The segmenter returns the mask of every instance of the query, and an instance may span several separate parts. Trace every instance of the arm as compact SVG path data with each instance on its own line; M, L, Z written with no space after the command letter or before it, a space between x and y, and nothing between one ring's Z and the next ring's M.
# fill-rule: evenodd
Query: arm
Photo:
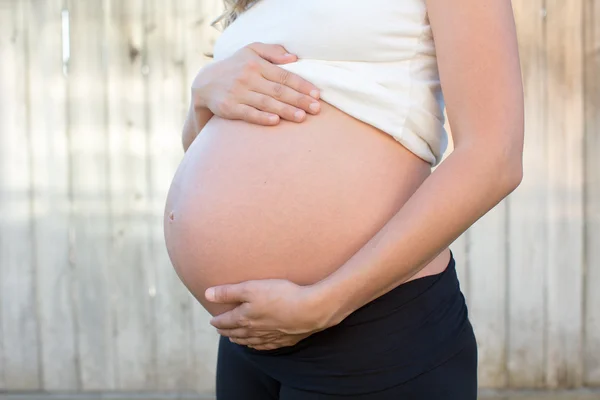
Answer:
M185 152L189 147L199 133L207 123L214 115L208 108L204 107L195 110L191 103L184 125L182 135L182 144Z
M511 4L505 0L458 0L451 2L440 0L427 0L429 16L435 39L442 87L446 101L448 115L455 141L455 150L425 181L398 213L358 252L344 265L329 277L315 285L317 296L326 300L322 304L332 304L325 325L336 324L356 309L397 286L418 272L469 227L517 187L522 178L523 112L523 94L516 36Z

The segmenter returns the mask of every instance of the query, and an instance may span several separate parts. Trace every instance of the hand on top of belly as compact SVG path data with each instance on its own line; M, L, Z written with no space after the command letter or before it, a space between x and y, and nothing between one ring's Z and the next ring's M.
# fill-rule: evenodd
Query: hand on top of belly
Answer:
M217 286L206 290L205 296L207 300L214 303L239 304L236 308L213 318L209 323L218 329L219 334L230 338L233 342L260 350L267 350L294 345L303 339L327 327L329 319L326 309L319 304L320 300L310 286L301 286L286 280L276 279L245 281L239 284Z
M196 77L192 86L192 101L195 110L208 108L213 114L225 119L240 120L259 125L276 125L281 118L299 123L305 119L306 113L317 114L320 109L318 88L296 75L273 64L285 64L296 61L297 57L288 53L282 46L262 43L254 43L239 50L231 56L208 65Z

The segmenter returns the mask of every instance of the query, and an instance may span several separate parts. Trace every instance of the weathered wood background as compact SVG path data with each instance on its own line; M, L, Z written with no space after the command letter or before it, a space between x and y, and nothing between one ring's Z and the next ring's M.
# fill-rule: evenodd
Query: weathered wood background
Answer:
M216 338L201 307L195 304L170 267L162 239L162 211L168 185L182 154L179 135L188 100L188 87L217 33L208 24L221 8L219 0L0 0L0 390L93 391L100 390L213 391ZM600 0L517 0L513 1L520 37L527 110L524 182L518 190L455 243L454 250L480 344L481 385L488 388L600 386L600 112Z

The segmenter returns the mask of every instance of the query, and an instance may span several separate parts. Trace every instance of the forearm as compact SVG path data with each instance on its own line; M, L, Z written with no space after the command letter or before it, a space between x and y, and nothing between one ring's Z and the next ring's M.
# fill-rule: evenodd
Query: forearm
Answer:
M185 152L187 150L198 134L204 127L212 117L213 113L206 107L194 107L193 102L190 106L184 125L182 135L182 144Z
M329 305L326 326L337 324L352 312L407 280L424 267L471 225L499 202L517 186L521 178L520 153L509 150L490 153L484 148L472 145L456 149L425 181L398 213L358 252L346 263L334 273L314 286L316 296Z

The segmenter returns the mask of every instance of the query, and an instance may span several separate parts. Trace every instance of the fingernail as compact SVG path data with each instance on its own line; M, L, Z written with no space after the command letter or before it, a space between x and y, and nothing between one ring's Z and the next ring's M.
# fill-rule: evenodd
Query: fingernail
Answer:
M274 123L278 121L279 117L276 115L269 115L269 117L268 118L271 123Z
M301 110L297 111L296 111L294 115L297 122L298 121L302 121L305 115L305 112Z
M215 292L214 288L210 288L205 291L205 296L208 301L213 301L215 297Z
M294 55L290 53L286 53L285 52L284 57L294 57Z
M319 97L319 91L317 90L313 90L310 92L310 96L316 99L320 98Z
M309 105L309 109L313 112L318 112L320 108L320 104L317 102L315 102Z

